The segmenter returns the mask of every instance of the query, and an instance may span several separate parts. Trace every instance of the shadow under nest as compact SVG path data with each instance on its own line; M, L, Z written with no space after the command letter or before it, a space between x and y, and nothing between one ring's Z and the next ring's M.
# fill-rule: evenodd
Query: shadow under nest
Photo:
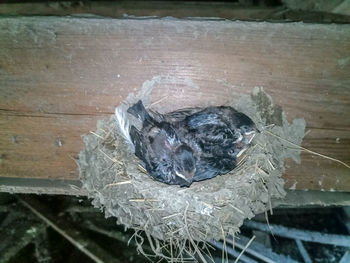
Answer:
M80 153L78 161L81 181L88 192L94 206L104 211L106 217L115 216L118 223L135 230L134 238L137 244L138 251L147 256L141 247L146 236L155 255L164 258L169 261L203 259L205 254L209 253L206 241L223 239L228 235L234 236L246 218L251 218L256 214L271 209L271 199L282 198L286 195L283 188L284 182L281 177L284 170L284 159L293 158L296 162L300 162L298 147L291 148L289 144L285 144L281 138L291 142L296 146L300 145L304 135L305 123L304 119L297 119L289 124L280 108L273 105L271 98L261 89L255 89L252 94L243 96L237 100L227 104L249 116L256 124L261 133L257 134L238 167L227 174L203 181L194 183L188 188L168 185L154 180L141 169L139 160L128 148L118 130L117 124L113 116L108 120L102 120L98 122L96 131L84 136L85 149ZM139 100L140 96L131 94L125 103L129 105Z

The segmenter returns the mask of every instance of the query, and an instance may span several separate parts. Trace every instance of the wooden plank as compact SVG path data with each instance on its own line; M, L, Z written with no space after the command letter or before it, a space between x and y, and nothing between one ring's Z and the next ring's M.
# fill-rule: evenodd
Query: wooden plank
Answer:
M95 129L97 119L110 116L115 106L131 92L139 90L144 82L153 79L159 82L154 93L154 100L167 96L167 109L196 105L222 104L242 94L250 93L255 86L262 86L285 111L289 120L303 116L307 122L308 134L303 145L310 149L350 163L350 91L348 87L350 82L350 28L346 25L334 25L291 23L286 24L219 21L201 21L154 19L139 20L135 19L119 20L110 19L39 17L0 18L0 175L7 177L65 179L77 180L76 166L73 159L83 146L80 135ZM287 188L344 191L350 191L350 170L336 163L303 153L300 167L291 162L284 176Z
M274 7L247 6L236 2L216 2L180 1L99 1L83 2L85 1L75 2L62 1L56 2L51 1L49 2L25 3L0 3L0 14L5 15L53 15L57 16L68 15L92 14L106 17L123 18L130 16L141 17L149 16L158 17L165 17L170 16L178 18L193 17L218 17L228 19L251 20L265 20L270 18L281 12L284 8L280 6Z
M29 194L39 194L62 195L85 196L89 196L85 189L82 189L82 183L78 180L52 179L28 178L4 177L0 177L0 192L18 193Z
M86 15L93 15L116 18L139 17L153 17L198 18L200 17L255 21L295 21L312 22L333 23L350 23L350 16L346 15L336 14L312 10L305 10L295 9L292 5L290 9L283 5L275 6L262 6L252 3L233 2L187 1L88 1L73 2L61 1L57 2L51 1L50 2L10 3L0 3L0 15L23 15L27 16L40 15L49 15L60 16L73 15L77 16Z

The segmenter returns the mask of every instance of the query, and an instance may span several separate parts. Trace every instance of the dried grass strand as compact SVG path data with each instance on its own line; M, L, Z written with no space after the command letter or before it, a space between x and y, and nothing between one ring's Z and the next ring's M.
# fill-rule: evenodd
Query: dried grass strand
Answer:
M238 263L238 262L240 258L244 253L246 250L250 245L256 237L254 234L253 236L249 241L244 248L240 253L234 262L234 263Z
M193 239L189 231L187 221L187 210L189 206L188 202L187 205L185 209L184 214L185 229L188 235L189 240L191 243L194 249L198 255L201 259L203 263L207 263L206 259L204 257L198 248Z
M307 152L321 157L332 161L337 162L341 164L350 169L350 165L346 164L345 162L341 161L338 159L328 156L321 154L303 147L296 144L275 134L267 130L265 130L266 133L279 139L292 145L298 149L300 149Z

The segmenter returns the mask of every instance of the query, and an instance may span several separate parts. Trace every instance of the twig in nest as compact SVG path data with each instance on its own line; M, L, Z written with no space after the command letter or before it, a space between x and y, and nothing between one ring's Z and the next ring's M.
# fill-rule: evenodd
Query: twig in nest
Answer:
M104 140L105 139L101 136L92 131L89 132L99 138Z
M123 163L119 161L114 158L112 158L103 151L100 149L98 150L105 155L108 159L115 163L117 163L121 165L123 165Z
M83 190L79 187L75 185L71 184L69 184L69 187L73 190L78 192L82 192Z
M269 223L268 214L266 210L265 209L265 213L264 211L266 222L267 224L271 234L275 241L277 241L272 231L271 227Z
M240 258L243 254L247 248L248 248L255 238L256 236L254 235L249 241L239 255L234 262L234 263L238 263L238 262Z
M208 243L205 243L204 247L202 248L205 249L207 253L206 253L208 258L210 259L212 263L216 263L215 262L211 253L210 252L209 248L207 247L209 247L214 250L216 249Z
M270 194L268 192L268 201L269 205L270 215L273 215L273 211L272 207Z
M223 225L219 225L221 226L221 229L223 237L223 242L222 257L222 263L225 263L225 261L228 262L228 257L226 245L226 239L224 230L222 226Z
M152 250L155 254L155 255L165 259L170 260L170 258L166 256L162 253L161 253L160 249L161 251L158 240L155 237L154 239L156 244L154 244L154 243L151 236L145 228L144 234L145 233L149 243Z
M179 232L184 228L182 227L179 228L174 231L170 233L172 234L170 235L173 235Z
M257 169L260 170L258 171L266 175L267 176L269 176L269 174L261 168L258 166L257 165Z
M108 184L102 189L104 190L108 187L118 185L130 184L133 182L130 180L126 181L125 181L113 183Z
M189 240L192 245L194 248L199 257L201 258L202 262L207 263L206 259L204 257L200 251L192 238L192 237L189 231L187 221L187 212L189 205L189 203L187 203L187 205L185 209L184 214L185 229L188 235Z
M272 170L275 170L276 169L272 163L268 158L267 160L268 164L271 166Z
M155 199L130 199L127 201L132 202L148 202L146 201L155 202L159 202L159 200Z
M106 134L108 133L102 128L99 129L104 132Z
M142 173L147 174L148 174L147 170L140 164L138 164L138 168Z
M144 243L144 238L137 232L141 231L142 233L142 230L139 230L135 231L134 235L129 239L128 244L129 246L129 243L134 236L135 243L137 247L137 251L141 253L144 256L151 262L154 261L149 257L153 257L155 256L146 253L143 249ZM138 237L140 240L140 241L137 239Z
M337 162L341 164L350 169L350 166L347 164L339 160L322 154L315 152L303 147L296 144L273 133L269 131L265 130L266 133L279 139L292 145L297 148L307 152L321 157L327 159Z
M105 139L107 139L110 135L112 133L113 129L117 128L115 127L113 127L109 129L107 133L104 129L101 128L102 131L106 134L104 138Z
M160 208L148 208L150 209L145 209L145 212L158 211L163 211L166 209Z
M176 213L168 216L166 216L162 218L163 220L171 218L182 214L180 213Z
M229 203L229 207L230 206L243 215L245 215L244 212L233 205Z
M168 95L152 103L148 106L145 108L149 108L155 105L168 98L170 96Z
M171 263L173 263L173 257L174 259L173 253L173 249L172 238L170 238L170 243L169 241L170 249Z

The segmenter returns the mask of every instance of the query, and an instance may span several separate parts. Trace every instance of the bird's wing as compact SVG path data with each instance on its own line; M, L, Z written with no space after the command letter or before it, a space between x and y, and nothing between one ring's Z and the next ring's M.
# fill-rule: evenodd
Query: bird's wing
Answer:
M145 162L146 162L145 158L147 151L146 146L147 148L147 144L144 142L144 138L141 133L137 130L135 126L131 126L130 131L130 136L133 144L135 148L135 155L140 159Z
M180 109L175 111L164 114L162 114L156 111L150 110L148 110L153 119L158 122L164 122L173 123L183 121L186 117L191 115L202 110L202 108L183 108L185 109Z
M211 158L201 158L201 160L197 163L196 167L196 171L195 175L193 179L195 181L200 181L212 178L218 175L226 174L227 173L236 167L236 160L232 160L227 158L219 158L215 160L212 156Z
M181 109L171 112L164 114L164 117L165 121L171 122L171 123L183 121L186 117L190 116L204 109L202 108L197 107L194 107L190 108L185 108Z
M197 139L201 140L206 143L210 145L215 144L224 144L226 140L227 142L232 141L235 137L234 133L225 125L220 125L209 124L205 125L202 125L195 129L196 135L195 135Z
M203 160L198 161L196 167L196 172L194 178L193 176L193 181L200 181L212 178L218 175L219 174L219 170L213 166L209 160L201 159Z
M219 144L226 145L230 144L234 142L242 136L233 124L232 126L232 120L229 118L228 113L232 114L231 112L227 112L226 113L227 109L223 107L218 108L216 107L212 107L203 110L199 112L187 117L184 121L184 126L188 128L190 132L194 133L195 137L202 141L203 143L208 144ZM231 110L235 112L234 108Z
M215 125L225 125L222 120L221 116L218 112L208 111L204 111L206 110L202 111L201 111L189 116L186 118L187 124L190 129L196 129L200 127L201 126L210 124Z
M132 140L135 147L135 154L144 164L146 169L150 176L159 181L166 182L167 184L168 178L168 167L166 167L165 163L160 163L162 158L165 153L163 149L165 147L159 144L159 135L160 129L156 127L149 127L147 135L142 133L145 132L144 129L140 132L133 125L130 130L130 135Z

